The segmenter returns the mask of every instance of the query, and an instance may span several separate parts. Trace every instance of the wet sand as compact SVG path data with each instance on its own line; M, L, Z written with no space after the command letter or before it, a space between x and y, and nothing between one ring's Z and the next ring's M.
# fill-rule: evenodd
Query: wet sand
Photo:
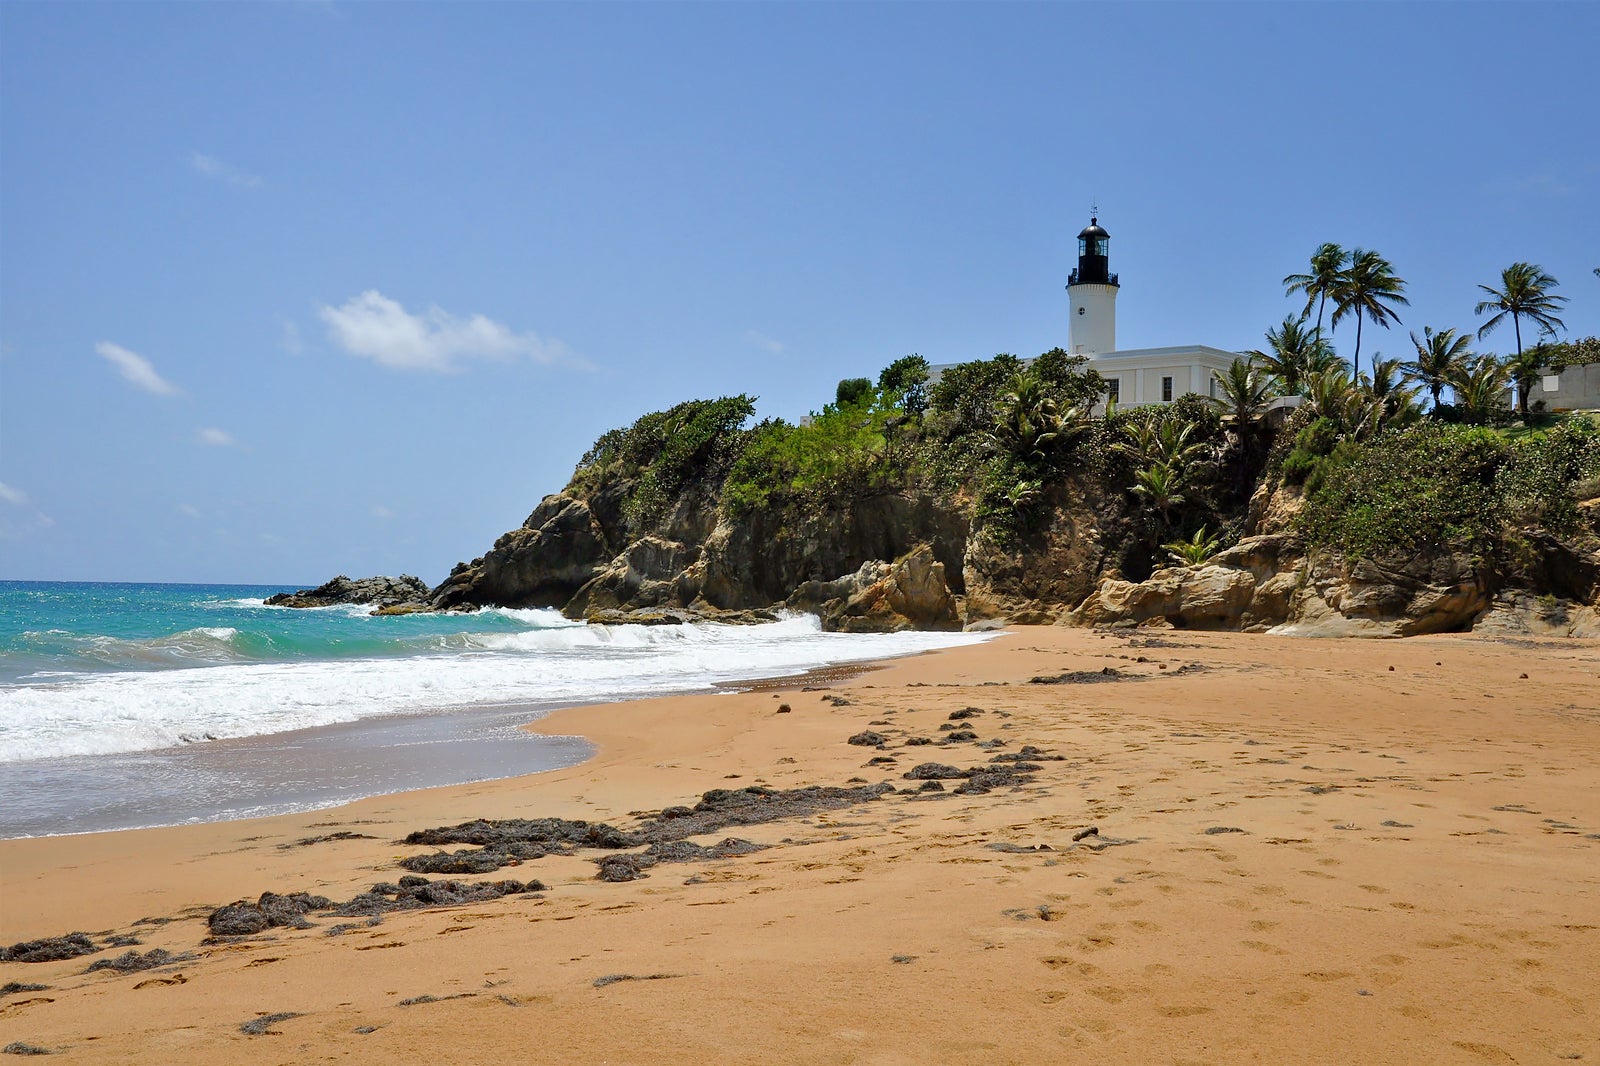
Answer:
M539 730L591 738L595 759L535 776L380 797L313 814L112 834L0 842L0 943L71 932L122 933L194 958L141 973L83 972L124 949L48 964L0 963L0 980L50 986L0 995L0 1045L18 1040L87 1062L304 1063L335 1061L702 1063L1155 1062L1516 1063L1600 1060L1600 651L1594 643L1441 637L1392 642L1314 641L1247 635L1017 628L988 644L898 660L851 679L794 679L760 690L568 709L538 723ZM656 865L640 881L597 881L597 849L539 859L461 881L539 878L550 890L457 907L404 912L330 937L338 918L312 913L313 927L203 944L212 908L265 891L307 890L339 901L403 874L396 860L435 849L396 843L410 831L478 818L563 816L625 827L715 788L892 783L898 791L839 810L706 833L769 846L745 857ZM984 769L1030 744L1047 753L1026 783L968 795L901 776L925 761ZM293 1014L250 1036L240 1026L278 1013ZM885 738L881 748L846 743L866 730ZM339 831L365 836L291 846Z

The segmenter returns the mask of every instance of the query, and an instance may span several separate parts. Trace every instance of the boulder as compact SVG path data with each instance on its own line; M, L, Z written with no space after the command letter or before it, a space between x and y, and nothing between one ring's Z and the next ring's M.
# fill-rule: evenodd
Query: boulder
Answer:
M420 578L410 575L395 577L384 576L356 579L341 575L320 586L291 593L274 594L263 601L266 605L296 608L313 608L347 604L371 605L379 609L406 607L422 608L430 596L430 589Z
M1448 552L1407 555L1399 553L1380 559L1351 559L1335 554L1319 556L1308 566L1303 583L1291 602L1289 620L1269 631L1281 635L1396 637L1466 630L1491 604L1490 576L1474 558Z
M1260 629L1286 621L1293 590L1299 585L1299 543L1283 535L1248 538L1202 565L1161 569L1142 582L1131 582L1108 576L1064 622L1085 625L1145 625L1160 621L1176 627L1215 629Z
M501 536L486 554L470 563L458 564L447 579L432 592L432 605L441 608L464 606L559 607L565 604L616 556L589 502L563 494L547 496L522 526Z
M1496 595L1489 607L1474 620L1472 628L1473 633L1506 636L1538 636L1593 639L1600 636L1600 609L1550 595L1538 596L1519 590L1505 590Z
M880 576L844 599L833 599L822 605L821 616L825 630L854 633L891 632L909 629L959 630L961 626L955 599L946 582L944 565L936 560L931 546L923 543L899 558ZM862 579L878 571L865 565L854 577Z

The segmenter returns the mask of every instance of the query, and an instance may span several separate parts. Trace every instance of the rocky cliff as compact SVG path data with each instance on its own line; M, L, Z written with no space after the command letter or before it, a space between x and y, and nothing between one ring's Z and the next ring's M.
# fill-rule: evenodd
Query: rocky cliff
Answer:
M780 608L817 612L830 629L954 628L1003 622L1242 629L1311 635L1402 636L1484 627L1499 632L1593 634L1600 600L1600 426L1578 420L1524 437L1433 422L1346 425L1307 406L1283 426L1191 397L1167 406L1086 419L1073 406L1099 394L1098 378L1064 353L1053 351L1026 369L1008 355L948 370L930 392L887 369L876 391L831 405L799 426L770 421L746 429L753 405L747 396L688 402L604 435L582 459L569 484L424 597L413 586L369 593L388 609L551 606L577 619L658 622L704 617L758 622ZM298 595L304 605L353 591L327 586Z

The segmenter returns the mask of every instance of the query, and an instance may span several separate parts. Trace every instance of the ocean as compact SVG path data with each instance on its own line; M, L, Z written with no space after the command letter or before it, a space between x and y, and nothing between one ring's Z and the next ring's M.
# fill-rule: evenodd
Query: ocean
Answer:
M212 821L321 808L376 794L510 776L574 764L589 756L590 746L579 737L534 737L516 727L562 706L713 689L729 682L802 673L821 666L908 654L982 640L972 633L825 634L814 616L798 615L764 626L589 626L546 609L485 609L473 613L376 617L357 606L299 610L264 606L261 601L284 586L0 582L0 838Z

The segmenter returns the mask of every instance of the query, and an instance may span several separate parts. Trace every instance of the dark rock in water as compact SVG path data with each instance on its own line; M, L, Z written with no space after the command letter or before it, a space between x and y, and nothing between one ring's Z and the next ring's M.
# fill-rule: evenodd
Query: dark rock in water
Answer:
M173 954L161 948L155 948L144 954L131 950L116 958L97 960L86 969L85 973L109 970L124 974L143 971L165 965L192 960L196 957L191 953Z
M855 734L848 738L847 743L853 745L875 747L880 746L886 743L887 737L874 731L869 730Z
M0 962L39 963L60 961L100 951L103 947L94 943L86 933L75 932L61 936L17 943L5 948L0 948Z
M424 608L428 604L430 589L420 578L410 575L353 579L341 575L320 586L292 593L275 594L264 601L266 605L296 608L312 608L348 604L371 605L382 610L406 606Z

